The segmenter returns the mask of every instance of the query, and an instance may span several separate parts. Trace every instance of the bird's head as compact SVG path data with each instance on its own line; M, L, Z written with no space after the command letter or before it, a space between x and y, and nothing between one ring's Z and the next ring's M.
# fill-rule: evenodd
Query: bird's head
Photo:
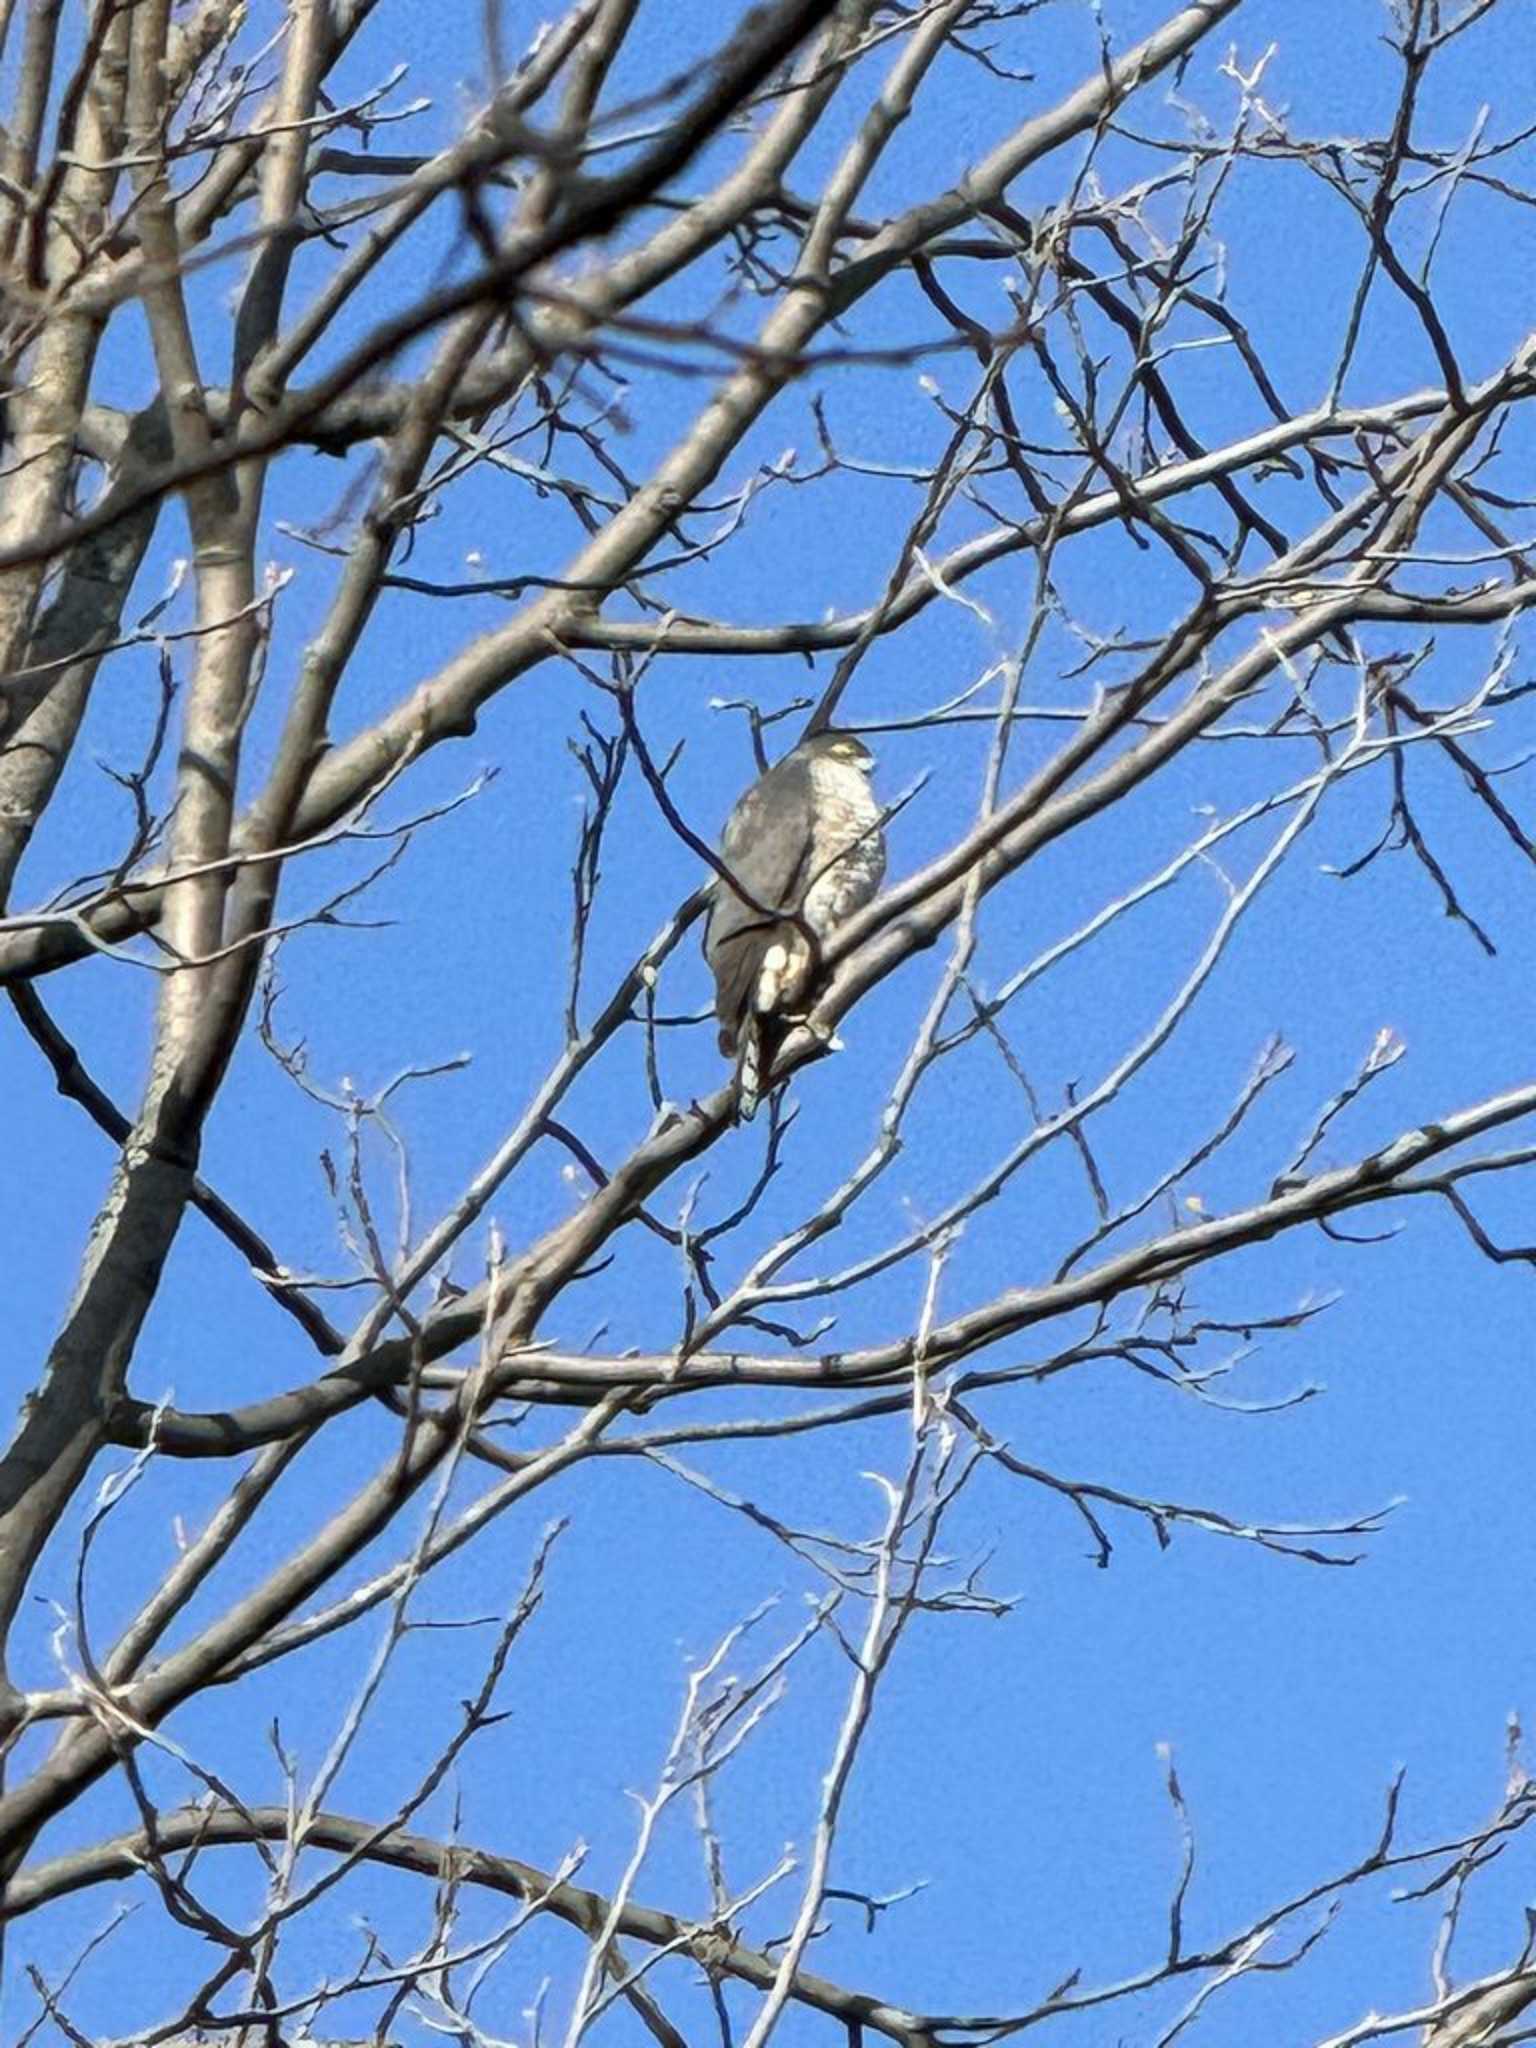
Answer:
M873 753L857 735L847 731L829 730L815 735L802 743L804 750L812 755L831 759L869 774L876 765Z

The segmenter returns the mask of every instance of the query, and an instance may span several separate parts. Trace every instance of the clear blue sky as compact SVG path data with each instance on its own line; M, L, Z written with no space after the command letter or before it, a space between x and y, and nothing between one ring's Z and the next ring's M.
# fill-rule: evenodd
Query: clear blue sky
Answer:
M1171 1744L1200 1835L1188 1925L1195 1944L1365 1852L1394 1770L1407 1766L1406 1834L1454 1832L1496 1803L1506 1716L1532 1711L1531 1270L1492 1267L1430 1206L1377 1217L1400 1233L1363 1249L1291 1236L1196 1278L1199 1305L1217 1317L1271 1313L1339 1292L1305 1330L1264 1341L1227 1384L1245 1402L1318 1384L1320 1397L1271 1415L1219 1412L1123 1369L1078 1372L992 1398L986 1419L1024 1457L1072 1477L1267 1518L1327 1519L1403 1499L1355 1569L1327 1571L1180 1529L1165 1552L1142 1523L1112 1519L1113 1559L1100 1571L1071 1507L995 1470L978 1475L947 1546L1018 1602L1006 1619L932 1619L899 1652L860 1765L833 1883L878 1894L926 1880L872 1935L839 1904L813 1965L921 2007L1009 2011L1081 1966L1086 1979L1151 1962L1179 1857L1157 1745ZM1379 774L1351 786L1299 843L1173 1043L1094 1128L1119 1199L1218 1123L1271 1033L1295 1047L1297 1062L1208 1178L1189 1184L1208 1208L1236 1207L1268 1179L1383 1025L1409 1055L1329 1139L1325 1161L1530 1076L1535 948L1527 869L1439 764L1415 763L1420 817L1501 950L1486 960L1406 856L1346 884L1323 871L1357 856L1382 827L1389 790ZM390 801L392 815L499 774L474 803L425 832L370 901L389 929L306 933L283 956L284 1016L319 1081L377 1086L404 1065L468 1052L468 1070L408 1093L401 1106L420 1218L435 1218L520 1110L560 1043L570 866L583 782L566 746L579 712L604 711L574 673L548 664L492 705L470 739L438 751ZM660 1762L688 1663L770 1594L764 1651L795 1627L814 1582L771 1540L654 1469L593 1463L502 1522L437 1576L423 1609L441 1618L495 1612L515 1590L546 1521L572 1520L505 1688L510 1720L482 1739L458 1774L464 1840L553 1865L579 1839L601 1888L623 1868L634 1809ZM13 1263L3 1360L12 1399L31 1382L54 1329L108 1171L107 1147L0 1016L1 1188ZM990 903L977 973L992 986L1191 837L1196 806L1228 812L1313 764L1297 749L1209 746L1091 831L1049 851ZM1232 302L1299 410L1325 390L1361 245L1340 204L1299 168L1246 166L1217 216ZM667 588L682 603L736 621L848 610L872 602L916 503L910 484L850 477L765 493L748 537ZM1150 1022L1199 952L1223 890L1207 869L1037 987L1010 1017L1014 1043L1050 1102L1093 1082ZM313 1360L293 1326L269 1308L233 1254L190 1217L140 1348L138 1394L231 1406L311 1375ZM1273 41L1265 97L1308 136L1381 131L1394 75L1379 39L1387 10L1366 0L1251 0L1195 53L1185 95L1224 119L1234 88L1216 73L1230 44L1246 68ZM340 1271L343 1260L317 1156L340 1139L253 1042L238 1058L207 1136L206 1177L268 1232L293 1269ZM1033 83L944 66L865 197L876 216L951 182L1006 129L1094 68L1086 7L1050 7L996 33ZM1263 1981L1209 2021L1211 2043L1309 2039L1426 1990L1434 1903L1353 1909L1303 1974ZM796 1084L804 1109L755 1248L817 1198L867 1143L936 967L920 960L846 1027L849 1051ZM375 1640L372 1623L198 1705L172 1731L257 1802L282 1796L267 1726L310 1768ZM717 1795L734 1882L804 1841L846 1686L846 1666L825 1644L799 1665L784 1703ZM994 1060L954 1061L920 1102L902 1161L821 1271L929 1216L1029 1127L1023 1099ZM657 754L685 738L673 789L685 815L712 833L752 769L742 721L711 701L753 692L766 706L820 686L797 661L659 662L642 703ZM905 1419L795 1440L683 1455L798 1525L870 1535L905 1453ZM876 646L846 707L853 722L908 714L962 688L1018 640L1031 578L1017 559L968 586L996 617L995 635L957 605ZM1536 212L1468 190L1447 227L1439 289L1470 378L1498 365L1527 329ZM421 1633L401 1653L368 1738L330 1803L360 1815L389 1809L475 1682L484 1631ZM409 92L432 102L382 146L427 149L447 141L480 94L480 7L387 6L350 56L340 89L361 90L407 58ZM1080 1173L1053 1153L976 1218L945 1276L946 1310L1045 1275L1087 1216ZM91 767L143 745L155 668L149 653L120 655L103 678L79 760L24 879L31 902L122 824L122 800ZM551 571L570 557L577 530L548 502L484 473L450 496L411 561L417 573ZM700 877L636 779L616 821L588 975L599 992ZM102 1543L92 1581L102 1642L222 1494L221 1468L168 1462L151 1470ZM877 463L929 462L942 444L921 374L957 403L975 366L945 355L921 366L833 371L821 381L846 453ZM434 605L387 594L341 697L345 734L507 613L497 599ZM1536 86L1536 41L1519 7L1504 7L1447 56L1419 132L1456 147L1489 104L1492 133L1525 119ZM106 2033L146 2020L208 1957L145 1897L137 1918L85 1968L72 2012ZM645 1237L561 1304L546 1334L600 1349L673 1340L679 1323L673 1255ZM249 1585L386 1454L392 1425L360 1413L298 1465L214 1594ZM987 734L877 743L886 796L935 772L891 834L898 876L953 838L974 796ZM92 962L44 991L95 1073L131 1101L149 1037L150 978ZM1134 634L1168 624L1186 592L1160 554L1112 532L1070 550L1062 590L1087 624ZM294 1939L289 1978L345 1968L365 1914L398 1946L421 1937L425 1890L383 1873L354 1880L327 1925ZM277 530L269 558L294 569L253 724L251 788L306 635L323 616L336 565ZM724 10L650 0L612 90L623 96L712 47ZM648 1117L636 1041L582 1083L566 1116L612 1162ZM1364 404L1436 381L1423 339L1382 293L1345 397ZM23 1925L8 1943L1 2033L33 2012L21 1967L33 1955L50 1971L108 1916L102 1892ZM708 387L638 371L614 448L643 477ZM1530 1852L1517 1847L1474 1895L1461 1972L1504 1961L1519 1946ZM1195 429L1212 443L1259 426L1263 415L1228 354L1184 360ZM485 2023L512 2040L545 1967L572 1985L574 1944L531 1936L503 1969ZM839 1304L841 1346L911 1328L923 1275L910 1265ZM514 1247L580 1193L544 1146L494 1213ZM341 499L351 471L311 455L288 458L268 495L274 519L318 523ZM806 390L793 387L728 467L721 486L815 441ZM664 1835L641 1898L690 1911L706 1896L686 1826ZM932 309L894 281L864 308L857 338L889 346L932 336ZM756 1169L761 1129L733 1134L710 1160L700 1215L723 1214ZM1447 632L1422 673L1423 695L1467 688L1492 657L1491 637ZM1070 643L1049 632L1025 692L1032 702L1082 701ZM109 347L106 397L141 402L150 387L136 314ZM680 1100L716 1083L708 1032L672 1034L668 1091ZM44 1853L127 1826L132 1810L113 1786L57 1828ZM1481 1214L1503 1238L1530 1237L1530 1180L1479 1192ZM218 378L230 269L198 284L199 331ZM289 875L284 907L317 902L359 857L321 857ZM1061 196L1074 154L1049 159L1014 194L1027 211ZM37 1606L19 1676L52 1683L51 1615ZM1161 18L1149 0L1105 0L1116 46ZM1083 2021L1068 2042L1156 2039L1151 2020ZM68 1601L75 1526L41 1571L38 1598ZM705 978L690 942L665 993L671 1008L697 1004ZM1529 717L1476 742L1490 766L1532 744ZM1105 150L1105 184L1144 175L1155 159L1116 141ZM169 520L142 582L147 606L185 537ZM995 280L958 274L955 289L1001 322ZM1138 102L1137 125L1177 135L1160 87ZM1030 726L1016 749L1016 775L1039 763L1054 729ZM1047 430L1049 402L1021 376L1028 425ZM1241 875L1267 840L1240 836L1226 856ZM232 1856L211 1889L255 1896ZM1529 771L1500 785L1529 824ZM338 347L407 280L388 277ZM149 1770L168 1804L186 1782L164 1763ZM839 136L794 173L810 189ZM695 318L699 286L656 302ZM1282 484L1269 502L1299 521L1304 501ZM329 260L311 251L298 268L300 296ZM507 8L509 46L540 11ZM787 1895L750 1923L777 1932ZM781 2038L811 2039L810 2021L786 2019Z

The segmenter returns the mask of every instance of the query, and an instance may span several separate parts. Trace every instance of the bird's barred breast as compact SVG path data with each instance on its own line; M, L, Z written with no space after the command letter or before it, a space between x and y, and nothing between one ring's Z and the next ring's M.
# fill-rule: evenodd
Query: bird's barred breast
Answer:
M814 855L810 868L814 877L804 900L804 915L814 931L827 934L873 897L884 872L885 852L879 827L880 809L866 775L857 769L824 759L810 765L813 785Z

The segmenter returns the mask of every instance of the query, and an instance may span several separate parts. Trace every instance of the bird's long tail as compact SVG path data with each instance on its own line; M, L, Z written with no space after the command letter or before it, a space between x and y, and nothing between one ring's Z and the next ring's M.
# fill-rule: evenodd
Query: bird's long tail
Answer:
M765 1045L764 1019L750 1013L744 1021L739 1037L737 1051L738 1113L742 1121L752 1121L761 1098L763 1073L767 1062L767 1049Z
M785 1035L786 1021L783 1013L804 981L810 957L791 927L781 926L763 952L750 1005L738 1035L738 1110L742 1121L750 1121L757 1110L766 1077Z

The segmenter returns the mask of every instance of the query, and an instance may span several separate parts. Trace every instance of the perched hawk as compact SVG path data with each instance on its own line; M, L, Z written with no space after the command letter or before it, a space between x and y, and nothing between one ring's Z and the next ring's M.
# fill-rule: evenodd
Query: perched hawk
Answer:
M881 811L869 784L874 757L854 735L827 731L803 740L741 796L727 821L721 847L722 864L751 901L718 877L713 885L703 950L716 980L721 1052L737 1058L740 1115L751 1118L779 1045L791 1024L803 1014L820 965L820 942L874 896L886 866Z

